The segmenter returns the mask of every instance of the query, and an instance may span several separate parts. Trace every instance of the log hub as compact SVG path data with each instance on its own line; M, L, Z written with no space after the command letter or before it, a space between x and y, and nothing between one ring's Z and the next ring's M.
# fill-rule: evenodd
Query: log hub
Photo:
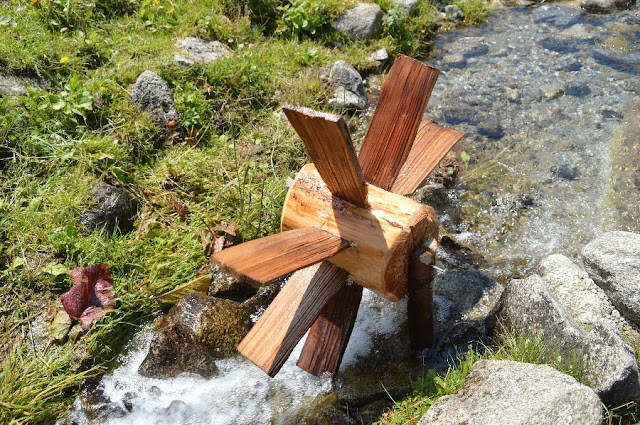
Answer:
M368 208L361 208L333 195L326 186L313 164L307 164L297 175L287 195L283 210L281 223L282 231L312 227L316 227L350 242L350 247L329 258L328 261L348 272L352 281L375 292L392 301L397 301L408 294L408 275L410 254L428 238L434 238L438 231L438 223L436 214L433 208L413 200L367 184L367 194Z

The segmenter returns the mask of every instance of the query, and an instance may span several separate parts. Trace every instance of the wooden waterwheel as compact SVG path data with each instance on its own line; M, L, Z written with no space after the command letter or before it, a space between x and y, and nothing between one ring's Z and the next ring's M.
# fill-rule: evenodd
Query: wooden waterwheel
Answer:
M394 302L409 295L408 309L411 343L414 349L428 348L433 342L432 299L433 269L438 233L438 221L433 208L408 198L464 133L421 118L440 71L401 54L396 59L382 87L379 100L358 157L343 117L300 107L284 106L284 112L304 143L313 161L302 168L288 192L282 214L281 233L244 243L214 254L213 261L236 276L258 284L264 284L293 272L279 294L239 345L238 350L271 376L275 376L305 333L310 331L297 365L318 377L329 372L335 377L353 329L364 286Z

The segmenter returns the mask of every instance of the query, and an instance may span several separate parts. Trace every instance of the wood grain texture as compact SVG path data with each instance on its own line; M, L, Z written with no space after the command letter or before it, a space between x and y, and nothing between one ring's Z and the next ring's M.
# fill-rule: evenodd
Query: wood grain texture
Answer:
M411 346L413 350L422 350L426 348L432 348L434 344L433 303L433 287L435 272L433 266L435 263L435 256L437 249L437 234L428 244L428 248L421 252L415 251L409 261L409 290L407 308L409 330Z
M359 159L365 179L370 184L389 190L395 181L398 174L408 155L424 110L440 71L404 55L398 55L382 87L379 100L360 151Z
M406 295L407 291L408 254L425 239L425 235L433 233L437 227L437 218L432 208L411 199L369 185L368 194L370 208L365 210L332 195L320 177L313 164L307 164L298 174L288 193L283 210L281 227L283 231L313 226L350 241L351 247L332 257L328 261L348 271L356 283L373 290L389 300L396 301Z
M327 373L335 376L338 370L351 335L354 326L362 296L362 287L355 285L346 285L328 302L311 328L297 364L302 369L312 374L320 377ZM348 277L345 272L345 282Z
M285 114L305 145L320 175L332 194L363 208L367 208L367 191L361 169L344 119L338 115L318 112L308 108L285 105L283 109Z
M222 250L211 257L213 261L237 277L261 284L265 284L284 275L319 262L336 254L350 246L349 242L327 232L314 227L306 227L261 238Z
M255 364L271 376L275 376L290 355L297 344L317 318L328 301L343 288L346 282L344 271L325 261L319 264L295 272L274 300L251 330L238 346L238 350Z
M416 138L407 158L398 175L391 189L392 192L402 195L410 195L417 189L424 180L458 141L464 136L464 132L448 127L439 124L429 119L424 119L421 123L417 133Z

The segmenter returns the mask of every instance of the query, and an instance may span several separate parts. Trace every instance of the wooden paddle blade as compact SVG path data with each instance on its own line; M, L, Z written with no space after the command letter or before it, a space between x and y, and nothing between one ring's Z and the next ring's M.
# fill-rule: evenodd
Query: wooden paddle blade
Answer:
M383 85L376 109L360 150L359 159L366 182L389 191L407 157L420 122L426 105L439 74L439 70L403 55L398 55Z
M304 143L320 175L332 194L338 197L363 208L367 208L367 191L361 169L344 119L338 115L318 112L308 108L285 105L283 109L285 114Z
M321 261L334 255L350 246L349 242L341 238L314 227L309 227L300 229L283 232L251 241L225 249L213 255L212 260L223 268L239 278L264 284L292 272Z
M421 123L414 142L407 159L401 169L391 189L392 192L402 195L408 195L412 194L457 142L464 136L464 132L448 127L439 124L429 119L424 119Z
M328 302L311 328L299 359L297 365L308 372L319 377L326 373L335 376L338 370L351 335L354 325L362 296L362 287L355 285L346 285Z
M341 269L325 261L319 264L300 270L293 274L287 283L251 330L238 346L238 350L250 360L272 377L276 375L297 344L317 318L325 305L346 283L345 272Z

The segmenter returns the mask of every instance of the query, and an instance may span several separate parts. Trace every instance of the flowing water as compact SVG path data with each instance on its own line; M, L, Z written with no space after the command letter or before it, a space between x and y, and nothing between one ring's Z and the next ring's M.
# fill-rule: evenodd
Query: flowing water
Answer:
M439 36L433 57L426 62L443 69L427 111L429 117L468 132L456 152L466 151L458 185L448 193L452 205L441 217L443 225L455 237L475 247L487 260L484 271L500 280L528 272L542 257L558 252L577 259L581 247L605 230L640 230L640 175L637 170L640 158L640 101L638 96L640 67L640 21L637 9L605 16L588 16L573 8L556 5L544 5L530 8L511 8L494 11L487 24ZM309 411L323 399L336 401L331 395L352 388L356 394L364 375L374 376L375 386L384 386L382 374L395 367L406 384L417 367L403 360L409 357L404 314L406 303L389 303L366 291L338 382L309 376L294 366L301 344L274 380L241 357L219 361L220 375L209 380L190 376L159 380L142 377L136 372L148 349L151 331L142 332L119 368L100 382L99 400L89 403L80 396L68 421L80 423L139 424L243 424L288 423L317 422Z

